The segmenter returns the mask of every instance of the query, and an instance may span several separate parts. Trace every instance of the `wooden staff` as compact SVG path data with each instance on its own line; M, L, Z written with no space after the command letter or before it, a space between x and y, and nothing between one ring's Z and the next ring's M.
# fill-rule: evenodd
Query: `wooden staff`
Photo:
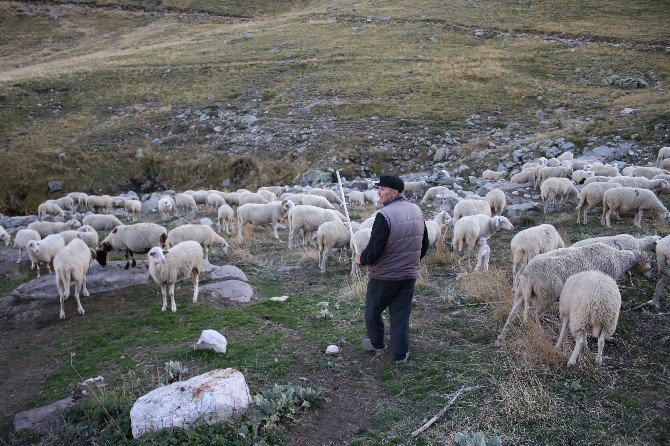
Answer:
M348 222L348 226L352 243L354 247L355 254L360 254L359 250L354 240L353 231L351 224L351 219L350 219L343 190L342 182L340 176L339 170L336 170L336 174L341 195L342 202L346 218Z

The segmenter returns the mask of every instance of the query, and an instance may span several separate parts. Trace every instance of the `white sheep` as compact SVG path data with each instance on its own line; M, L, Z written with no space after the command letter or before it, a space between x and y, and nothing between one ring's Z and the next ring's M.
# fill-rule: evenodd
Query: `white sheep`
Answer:
M16 263L20 263L21 255L23 249L26 249L26 245L28 241L33 240L40 241L42 238L40 234L36 231L32 229L19 229L15 235L14 248L19 248L19 253L18 258ZM31 269L34 268L34 262L31 263Z
M288 211L288 217L289 235L288 246L289 250L293 250L293 241L295 234L300 230L303 234L303 242L306 234L310 234L318 229L321 224L330 221L345 221L337 211L312 206L302 205L298 205Z
M174 199L170 196L164 196L159 199L157 204L157 208L161 215L161 218L164 219L168 218L173 210L175 210L176 206Z
M258 225L273 225L274 237L279 240L277 230L280 226L279 223L289 211L295 207L294 203L290 200L282 200L280 203L279 201L265 204L248 203L241 206L237 209L238 227L238 238L240 242L243 240L243 229L247 224Z
M556 158L560 161L572 160L574 159L574 155L571 151L568 151L564 152Z
M377 188L373 190L367 190L363 192L365 202L368 203L372 204L376 206L380 204L380 200Z
M468 259L469 261L473 250L479 237L484 237L489 238L499 229L512 230L513 226L509 220L505 217L499 216L492 217L481 214L465 216L455 222L454 227L452 243L454 252L462 252L466 244L468 248Z
M490 170L489 171L488 169L483 171L481 176L483 180L494 181L498 181L504 176L505 172L498 172Z
M591 245L597 243L602 243L619 250L630 250L645 251L650 253L656 249L657 244L661 239L661 237L656 235L637 238L629 234L619 234L612 236L604 236L585 239L577 242L572 245L572 247L579 247Z
M571 175L572 181L573 181L577 184L584 184L587 179L590 178L597 176L595 175L597 174L593 171L581 170L576 170L572 172L572 177Z
M96 213L109 212L113 207L113 197L106 195L98 196L94 195L90 195L85 198L85 206L93 212Z
M261 195L257 193L249 192L238 193L237 201L239 206L246 204L266 204L271 202L266 199Z
M656 247L657 264L661 277L657 283L652 300L649 302L657 308L660 308L660 296L665 290L670 283L670 236L668 236L657 242Z
M175 313L177 309L174 297L174 289L176 282L184 279L190 275L194 286L193 303L197 303L199 278L202 268L203 250L200 244L194 241L185 241L164 252L161 248L157 246L150 249L148 254L149 266L149 273L156 283L160 285L163 300L161 311L166 311L167 305L167 296L168 286L171 302L171 311Z
M213 246L221 246L223 253L227 254L228 248L228 244L225 239L217 234L211 227L197 224L188 224L176 227L169 232L165 244L167 249L171 248L184 241L191 240L196 241L204 248L204 259L208 261L209 248Z
M670 188L670 183L663 179L653 179L651 180L645 177L634 177L620 176L613 178L608 182L617 183L625 187L648 189L657 194Z
M666 223L670 223L670 213L652 191L645 189L622 187L608 190L603 193L603 214L606 226L611 228L610 217L612 213L616 213L632 211L637 211L636 215L633 220L633 225L641 229L643 214L644 210L656 211L659 218L664 220Z
M102 266L106 266L106 261L107 253L113 250L125 251L126 264L124 269L128 269L130 265L130 259L132 259L132 266L136 267L136 262L134 258L134 253L138 253L143 254L148 252L151 248L159 245L164 247L168 236L167 230L162 226L152 223L137 223L132 225L120 226L114 228L101 243L99 247L96 251L97 256L97 260Z
M666 159L668 158L661 160L659 163L659 168L663 169L665 170L670 169L670 159Z
M64 231L73 229L77 228L81 226L80 222L76 220L70 220L66 222L55 222L39 221L30 223L27 227L28 229L32 229L38 232L42 238L52 234L56 234Z
M224 202L217 210L217 221L218 231L221 232L222 228L226 227L225 228L226 233L230 235L230 229L232 225L235 218L235 213L232 207Z
M561 162L559 159L555 158L551 158L547 160L546 168L547 167L557 167L561 166Z
M487 193L484 198L489 205L492 212L498 215L502 214L506 206L506 197L504 192L500 189L493 189Z
M268 190L259 190L255 193L260 196L269 202L273 202L278 200L278 199L277 195L273 192Z
M325 222L320 225L317 230L316 240L319 254L319 267L322 273L326 271L326 265L328 256L331 250L336 249L342 249L341 254L345 253L351 242L351 234L349 228L348 223L342 222L338 220ZM352 231L355 232L359 229L359 224L352 221Z
M279 199L283 201L285 200L289 200L293 202L296 205L302 204L302 201L303 197L307 194L297 193L285 193L280 196Z
M365 205L365 200L363 192L356 190L352 190L349 194L349 199L351 204L355 204L361 206Z
M115 201L115 205L123 207L126 212L132 217L132 221L136 221L140 219L142 205L139 200L129 199L122 197L116 197L114 201Z
M223 204L226 204L225 199L224 197L217 193L209 193L207 197L207 207L212 209L216 209L220 208Z
M354 261L356 253L362 253L366 248L370 240L371 236L372 228L362 228L358 227L360 228L354 233L353 238L350 245L352 253L351 264L352 264L351 273L352 276L356 275L359 270L358 265L355 264Z
M432 220L426 220L425 223L429 242L429 246L433 246L438 240L441 241L443 237L443 232L445 228L453 223L452 219L446 211L442 211L434 216Z
M587 346L587 335L590 333L598 339L598 350L595 361L599 366L602 362L605 339L612 336L616 330L621 304L621 296L616 281L605 273L595 270L589 270L572 275L566 280L560 294L559 309L562 326L555 348L559 349L569 324L570 331L575 340L575 346L567 365L574 366L582 348Z
M429 200L434 200L439 195L451 195L453 192L446 186L433 186L428 189L424 195L423 199L421 200L421 204L425 204Z
M580 201L576 208L577 212L577 223L579 223L581 211L585 203L588 205L584 208L583 219L583 223L587 225L587 218L588 212L596 206L602 204L604 192L610 189L622 187L621 184L609 182L597 182L588 184L582 188L580 195Z
M340 205L342 204L339 196L333 191L329 189L317 188L313 188L307 191L307 195L317 195L322 196L329 200L332 203Z
M523 184L531 182L535 181L534 180L534 174L533 170L523 170L523 171L513 175L510 179L510 182L518 184Z
M65 214L63 209L55 203L51 202L41 203L38 207L38 217L42 220L48 215L64 217Z
M227 204L231 206L238 206L240 205L239 200L240 194L236 192L234 192L226 194L225 199Z
M407 196L417 196L422 188L425 188L427 185L426 181L405 181L404 184L404 189L403 193Z
M302 197L302 204L307 205L319 207L326 209L335 209L332 203L328 199L323 196L307 194Z
M657 157L657 162L670 158L670 147L665 146L667 147L662 147L659 151Z
M515 234L510 243L511 254L513 267L513 274L515 274L523 267L529 263L531 259L538 255L560 248L565 248L565 243L553 225L547 224L541 224L541 225L522 230Z
M583 169L587 171L594 171L597 176L601 176L612 177L621 176L617 166L604 164L597 162L594 163L586 164Z
M11 240L11 236L10 235L5 229L5 228L0 225L0 240L2 240L5 244L5 246L9 246Z
M88 195L86 193L80 192L71 192L67 194L67 197L69 197L73 200L73 204L79 206L85 206L85 200Z
M479 248L477 256L477 263L475 267L475 271L481 268L485 271L489 271L489 262L491 249L487 243L487 237L479 237L477 241Z
M40 277L40 263L46 263L48 272L51 273L51 269L50 264L56 255L65 245L63 238L58 234L51 234L38 241L36 240L31 240L26 243L26 249L31 260L36 267L37 271L37 277Z
M589 246L557 249L534 257L529 263L518 272L514 279L514 299L510 313L495 343L498 347L504 339L523 302L524 305L524 320L528 319L531 303L535 303L535 312L538 316L553 303L557 301L565 281L570 276L577 273L594 269L605 273L615 279L635 267L643 274L647 276L652 272L648 262L649 255L645 252L614 249L602 243L597 243Z
M82 220L82 224L91 226L97 231L103 231L112 230L117 227L125 225L114 215L100 214L91 214L86 216Z
M670 174L668 170L652 167L635 167L630 171L630 176L637 177L645 177L651 180L654 176L664 174Z
M97 231L91 226L86 225L82 226L76 230L70 230L59 233L63 238L66 246L70 242L75 239L81 239L91 248L97 247L99 241L99 237Z
M544 203L544 213L546 214L550 203L554 204L558 201L564 203L568 200L573 200L578 203L579 201L579 193L571 179L565 178L550 177L543 181L541 187L541 198Z
M569 172L565 167L557 166L559 167L544 167L539 169L535 171L535 189L538 189L541 184L548 178L564 178L568 176Z
M188 196L189 194L193 198L196 203L196 205L206 205L207 201L207 197L209 194L209 192L205 190L199 190L197 191L188 191Z
M263 190L272 192L276 197L278 197L284 193L288 188L285 186L266 186L262 187L259 187L257 191L258 192L264 191Z
M491 208L488 202L478 199L464 199L455 204L453 212L453 219L455 225L462 217L474 215L482 214L490 217L492 215Z
M586 178L582 184L587 185L592 183L605 182L609 182L609 181L612 177L605 176L601 176L595 175L597 176Z
M175 204L175 208L177 212L177 215L185 214L197 212L197 203L193 197L194 196L184 193L177 193L174 198Z
M86 313L79 299L80 289L84 296L90 296L86 286L86 275L90 266L90 262L96 258L96 254L94 250L87 246L85 242L79 239L74 239L61 250L57 253L53 260L55 277L60 300L60 319L65 319L64 305L64 301L69 297L71 281L74 281L74 296L77 307L78 313L82 315Z

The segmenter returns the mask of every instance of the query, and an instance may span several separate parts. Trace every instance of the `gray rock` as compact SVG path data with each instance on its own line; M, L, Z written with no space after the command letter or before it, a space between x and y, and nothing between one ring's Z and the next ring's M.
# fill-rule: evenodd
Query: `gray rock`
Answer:
M141 214L146 215L151 212L157 210L157 204L161 197L161 195L157 193L152 193L150 197L146 201L142 202L141 209Z
M533 202L527 202L525 203L515 204L509 205L505 208L507 212L510 217L515 217L520 215L526 213L534 211L542 211L542 204Z
M558 147L562 152L571 151L575 150L576 148L575 144L571 142L562 140L564 141L561 141L557 143Z
M449 148L445 147L441 147L436 150L433 160L436 162L441 162L445 161L450 154Z
M218 281L225 280L239 280L244 282L248 282L248 278L242 270L235 266L231 265L213 265L207 261L203 260L202 264L204 273L207 273L207 278Z
M626 107L620 111L620 115L622 116L626 116L630 114L638 112L637 111L637 109L633 108Z
M662 130L667 129L667 125L664 123L657 123L654 127L654 129L658 131L658 130Z
M49 181L48 183L47 190L48 188L48 193L52 193L57 192L63 190L63 187L62 182L53 180L55 181Z
M613 85L622 88L635 89L648 87L649 85L648 81L641 77L628 77L624 78L613 80Z
M159 146L163 144L163 140L160 138L155 138L155 139L151 141L151 145L155 146Z
M251 299L253 295L253 289L248 283L238 280L224 280L226 281L216 282L204 285L199 288L199 292L206 296L215 303L220 303L223 299L243 303L248 303Z
M303 185L309 185L314 186L319 183L332 183L333 177L332 173L330 172L314 169L309 169L302 174L294 180L294 182Z
M213 129L214 132L219 133L222 131L222 127L220 126L215 126Z
M614 158L616 153L615 149L605 145L601 145L596 147L592 149L592 152L597 156L608 160Z
M26 216L6 217L0 218L0 225L4 227L7 230L11 229L15 229L25 227L32 222L39 221L39 218L35 215L29 215L31 216Z
M244 126L246 127L250 127L257 123L260 119L255 116L250 114L243 116L239 118L239 123Z
M213 222L210 218L209 218L206 217L199 220L199 224L202 225L212 227L214 223Z
M443 169L438 171L435 175L435 180L436 182L440 182L447 181L451 179L451 177L448 171Z
M75 404L72 395L65 398L43 407L37 408L22 412L17 413L14 418L14 429L17 431L24 429L31 429L46 432L54 433L62 428L62 420L64 411Z
M457 171L460 175L461 174L465 172L470 170L470 167L466 165L462 165L458 167Z

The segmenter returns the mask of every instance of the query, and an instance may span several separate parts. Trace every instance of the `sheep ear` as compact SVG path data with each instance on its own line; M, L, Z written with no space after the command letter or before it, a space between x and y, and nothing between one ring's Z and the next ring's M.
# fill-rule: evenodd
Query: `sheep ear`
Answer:
M116 234L118 231L118 227L115 227L111 232L111 233Z
M92 260L96 260L97 258L97 254L95 250L91 248L89 248L91 253L91 258Z

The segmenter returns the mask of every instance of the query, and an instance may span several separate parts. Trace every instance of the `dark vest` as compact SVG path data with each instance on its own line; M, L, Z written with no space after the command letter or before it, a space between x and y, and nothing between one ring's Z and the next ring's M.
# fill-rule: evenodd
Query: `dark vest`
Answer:
M401 280L418 278L420 271L420 258L424 229L424 221L422 212L418 206L406 200L404 196L398 194L379 211L386 220L390 230L389 236L383 253L375 263L369 268L369 277L382 280Z

